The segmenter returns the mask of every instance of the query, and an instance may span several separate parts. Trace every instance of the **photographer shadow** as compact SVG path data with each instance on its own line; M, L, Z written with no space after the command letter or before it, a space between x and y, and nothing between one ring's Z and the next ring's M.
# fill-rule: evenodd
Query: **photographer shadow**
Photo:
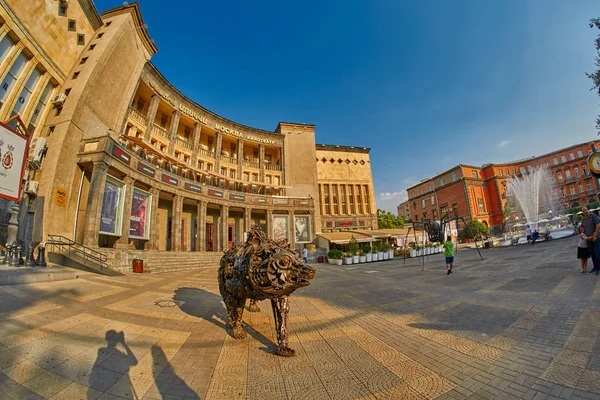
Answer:
M107 346L98 349L97 357L89 376L88 383L89 389L87 395L88 399L96 399L98 395L98 391L105 392L120 380L120 384L110 392L116 391L116 395L128 398L134 397L133 388L129 374L129 370L139 362L125 341L124 332L118 332L114 330L108 330L105 335ZM123 346L125 352L116 348L119 343Z
M228 317L226 308L223 303L220 295L217 295L202 289L191 287L182 287L175 290L174 301L183 302L178 306L182 311L189 315L200 318L212 323L230 334L231 330L227 325ZM264 346L260 350L272 353L276 351L277 345L257 331L250 325L244 321L242 326L249 335ZM246 306L244 313L245 320L249 312Z

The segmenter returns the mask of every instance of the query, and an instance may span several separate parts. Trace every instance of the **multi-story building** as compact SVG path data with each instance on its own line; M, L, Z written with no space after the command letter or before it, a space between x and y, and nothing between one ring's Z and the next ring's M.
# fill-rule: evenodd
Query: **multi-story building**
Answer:
M0 121L18 112L36 143L44 143L47 151L39 169L33 168L27 178L40 183L37 193L30 192L22 201L21 213L27 213L27 218L20 218L19 241L24 245L45 240L51 235L63 236L104 253L124 264L141 251L221 251L242 240L252 224L258 224L276 239L287 238L292 246L312 241L318 233L342 220L354 221L352 226L376 227L376 212L368 149L315 145L315 125L281 122L273 132L246 126L217 115L186 97L169 83L149 60L158 49L147 32L137 3L127 4L98 14L92 1L0 0ZM319 181L322 176L324 184L346 189L347 208L322 209ZM0 227L7 224L7 201L0 203Z
M411 216L416 220L429 219L438 220L450 210L456 215L461 216L468 220L476 219L491 227L493 233L499 232L505 218L504 214L507 207L507 201L513 201L509 188L508 180L515 177L521 177L530 172L536 167L545 166L550 169L555 186L555 197L559 199L562 207L567 208L587 204L595 201L600 187L598 181L588 173L586 162L590 151L589 144L578 144L539 156L502 164L486 164L480 167L461 164L434 176L426 179L407 189L409 207Z
M406 200L398 205L397 208L397 215L402 217L405 221L411 219L412 215L410 211L410 204L408 200Z
M374 191L372 183L369 153L370 148L361 148L331 145L317 145L317 169L322 221L322 232L329 232L352 229L377 229L377 213L374 198Z

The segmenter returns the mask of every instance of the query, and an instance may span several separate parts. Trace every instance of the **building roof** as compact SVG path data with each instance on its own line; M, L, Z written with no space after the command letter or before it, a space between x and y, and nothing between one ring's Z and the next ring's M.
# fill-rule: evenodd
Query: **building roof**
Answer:
M316 144L316 149L319 150L334 151L355 152L368 154L372 148L360 147L348 146L336 145L320 144Z

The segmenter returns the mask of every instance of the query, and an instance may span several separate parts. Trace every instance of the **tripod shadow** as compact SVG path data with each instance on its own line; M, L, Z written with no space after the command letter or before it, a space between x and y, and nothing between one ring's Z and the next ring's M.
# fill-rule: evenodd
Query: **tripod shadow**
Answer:
M184 398L187 400L200 400L200 397L186 384L184 380L179 377L174 370L173 366L168 361L164 352L160 346L153 345L151 351L153 362L153 376L158 390L162 399L179 398ZM172 390L177 392L176 396L170 393Z
M189 315L203 319L212 323L226 331L230 334L230 330L227 325L228 317L226 308L223 303L220 295L217 295L202 289L190 287L181 287L176 290L173 299L184 303L179 306L182 311ZM259 342L264 346L261 350L271 353L275 352L277 348L276 344L271 341L247 323L243 322L243 328L252 338ZM249 312L246 308L244 314L246 320ZM264 302L263 307L268 303Z
M105 392L123 376L127 378L117 388L119 396L129 397L133 397L133 389L129 375L129 371L131 367L137 365L137 359L125 341L124 332L117 332L114 330L108 330L105 336L108 346L98 349L98 355L90 373L88 382L90 389L88 392L88 399L97 399L98 391ZM116 347L120 342L125 350L124 353Z

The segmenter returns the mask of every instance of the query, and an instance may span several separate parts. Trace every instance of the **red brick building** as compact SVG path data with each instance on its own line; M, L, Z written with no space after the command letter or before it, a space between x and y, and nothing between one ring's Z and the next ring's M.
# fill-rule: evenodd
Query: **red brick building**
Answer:
M503 212L507 206L507 201L511 201L511 195L507 190L509 178L524 176L535 167L545 165L549 167L556 185L557 195L563 207L567 208L591 203L595 199L600 187L598 180L592 177L587 170L587 158L590 151L588 143L572 146L539 156L501 164L486 164L480 167L461 164L434 176L427 178L407 189L410 214L413 220L431 219L438 220L449 210L454 210L455 215L464 217L467 221L473 219L478 220L489 226L493 233L499 233L504 219Z

